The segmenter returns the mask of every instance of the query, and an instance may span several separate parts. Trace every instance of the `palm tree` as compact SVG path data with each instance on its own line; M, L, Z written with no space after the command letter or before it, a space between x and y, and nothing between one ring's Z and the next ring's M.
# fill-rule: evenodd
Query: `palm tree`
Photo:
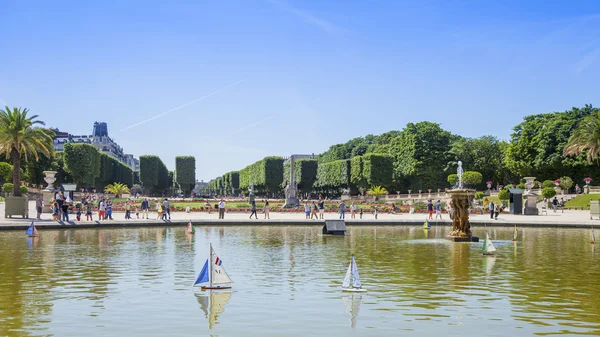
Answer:
M35 120L39 115L27 116L29 109L14 108L11 110L7 105L5 108L0 110L0 153L4 153L6 157L11 159L13 166L13 196L21 196L20 188L21 184L20 179L21 160L28 161L29 156L33 155L37 162L40 153L50 158L53 152L53 137L52 132L46 129L38 128L34 128L35 125L45 125L43 121Z
M567 156L572 155L577 155L587 150L587 159L589 163L600 158L600 111L584 118L573 133L563 151L563 155Z
M367 194L375 197L375 200L378 200L378 197L388 194L388 191L384 188L380 186L373 186L368 192L367 190Z
M126 184L118 183L113 183L115 184L110 184L106 186L105 185L104 191L107 193L114 194L116 198L118 198L123 194L125 194L130 193L129 189Z

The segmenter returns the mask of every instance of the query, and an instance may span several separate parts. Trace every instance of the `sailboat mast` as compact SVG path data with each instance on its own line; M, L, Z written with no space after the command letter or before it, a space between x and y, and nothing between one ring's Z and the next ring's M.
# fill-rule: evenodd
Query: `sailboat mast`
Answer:
M213 254L212 243L210 243L210 252L209 257L210 255L210 259L209 266L210 264L209 275L209 287L212 288L213 270Z

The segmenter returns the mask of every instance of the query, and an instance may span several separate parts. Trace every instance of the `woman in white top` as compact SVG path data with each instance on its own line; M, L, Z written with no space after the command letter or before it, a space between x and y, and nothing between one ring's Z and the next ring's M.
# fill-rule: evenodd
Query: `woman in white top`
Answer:
M269 204L268 200L265 200L265 205L263 209L264 213L265 219L270 219L269 212Z
M353 202L350 207L351 213L351 219L355 219L356 211L356 206L354 202Z

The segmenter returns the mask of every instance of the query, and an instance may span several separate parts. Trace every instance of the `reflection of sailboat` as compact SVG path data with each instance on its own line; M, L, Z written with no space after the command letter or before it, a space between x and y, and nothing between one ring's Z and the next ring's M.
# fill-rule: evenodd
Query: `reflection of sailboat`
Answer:
M37 230L33 222L31 224L26 231L25 235L26 234L29 237L37 237L39 235Z
M218 319L218 315L224 312L224 307L228 302L232 296L232 292L215 292L211 291L209 295L201 294L195 295L197 296L197 300L201 307L209 323L209 329L212 329L214 325L219 323L217 319Z
M342 291L353 292L366 292L366 289L362 288L360 279L357 266L355 261L354 254L352 260L349 265L346 275L344 279L342 287Z
M491 239L487 233L486 234L486 238L484 242L483 249L482 248L483 255L493 255L493 254L496 250Z
M195 230L191 222L191 219L187 226L186 233L189 234L195 234Z
M430 229L431 227L428 221L428 219L426 219L422 227L424 229Z
M491 274L492 270L496 260L496 257L494 256L490 256L486 258L483 258L486 274L489 275Z
M350 314L351 316L351 327L354 328L356 327L357 318L359 313L362 296L358 294L353 294L345 296L344 297L344 302L346 309L346 313Z
M591 227L591 239L590 244L595 244L595 235L593 227Z
M515 242L517 240L518 236L518 232L516 224L515 225L514 227L513 240L511 241Z
M201 289L227 289L232 287L230 286L222 286L222 284L229 284L233 282L229 277L222 265L222 261L216 254L213 249L211 243L210 248L210 258L206 260L206 261L194 285L208 282L208 286L202 286Z

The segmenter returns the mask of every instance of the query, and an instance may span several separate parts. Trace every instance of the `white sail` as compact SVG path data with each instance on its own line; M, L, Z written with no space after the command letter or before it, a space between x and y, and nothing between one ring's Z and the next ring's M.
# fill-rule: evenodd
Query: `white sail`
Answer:
M352 256L352 269L353 283L353 287L356 288L361 288L361 283L359 275L357 266L355 260L354 256Z
M494 246L492 241L488 234L486 232L486 239L485 252L488 253L495 252L496 250L495 246Z
M351 287L350 286L352 274L352 263L350 263L348 267L347 272L344 279L342 287L345 288Z
M211 247L211 260L213 264L212 266L211 281L212 285L219 284L231 283L233 282L229 277L222 265L222 262Z

